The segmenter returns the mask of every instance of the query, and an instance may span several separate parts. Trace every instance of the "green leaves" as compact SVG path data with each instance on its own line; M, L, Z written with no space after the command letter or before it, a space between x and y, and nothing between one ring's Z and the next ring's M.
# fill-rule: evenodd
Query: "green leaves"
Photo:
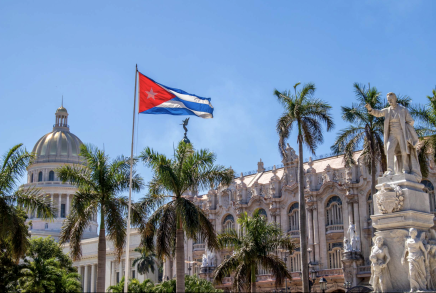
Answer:
M276 130L279 135L279 149L282 156L286 156L285 148L287 140L295 123L298 128L298 139L314 154L318 145L323 142L322 124L326 125L326 130L329 131L335 126L330 112L331 106L326 102L313 97L316 89L314 84L310 83L304 85L300 92L296 90L300 82L294 86L294 94L290 91L286 91L280 92L275 89L274 94L285 109L285 111L278 120L276 126Z
M160 154L149 148L145 148L139 157L153 172L153 178L148 185L148 195L138 203L138 207L149 213L154 211L144 226L140 228L143 243L149 250L154 249L154 237L156 237L156 253L159 259L173 256L175 246L176 230L180 228L184 230L187 237L196 240L199 234L212 250L218 247L214 228L202 210L191 201L183 197L185 193L190 193L198 189L229 185L233 179L233 170L220 165L215 165L216 158L215 154L205 149L195 151L191 144L186 144L182 140L174 151L174 158L168 158L164 155Z
M63 183L67 181L78 187L78 191L73 198L71 213L64 222L60 237L60 242L65 243L69 242L72 258L76 260L81 258L81 250L80 241L85 230L88 226L99 210L103 219L101 223L103 231L107 230L109 238L114 244L118 260L121 256L126 238L126 230L127 224L125 220L127 218L128 200L124 197L120 196L120 193L129 190L130 178L130 158L120 156L113 160L109 159L104 152L93 146L89 145L82 145L80 153L86 165L65 165L56 170ZM132 223L135 225L141 225L143 208L134 205L133 211ZM133 170L132 183L132 191L139 191L143 186L143 179ZM132 164L136 165L137 159L134 159Z
M28 165L34 157L33 155L28 153L22 146L22 144L18 144L13 147L4 155L0 161L0 224L0 239L6 246L8 251L16 261L24 255L29 244L28 237L28 227L25 223L27 217L25 212L32 212L36 211L43 219L52 219L54 215L54 211L50 207L46 198L38 189L30 187L21 187L16 190L20 178L25 172Z
M276 280L276 285L281 285L285 277L291 279L290 274L284 262L274 254L280 249L287 250L290 254L295 248L295 242L288 236L284 236L279 226L274 223L268 223L258 211L253 212L253 217L249 217L245 211L238 220L240 227L240 234L233 230L227 230L217 236L221 249L232 247L233 253L220 264L213 273L214 280L221 282L224 278L232 273L235 273L233 288L249 292L251 283L254 282L255 275L260 265L264 268L271 271Z

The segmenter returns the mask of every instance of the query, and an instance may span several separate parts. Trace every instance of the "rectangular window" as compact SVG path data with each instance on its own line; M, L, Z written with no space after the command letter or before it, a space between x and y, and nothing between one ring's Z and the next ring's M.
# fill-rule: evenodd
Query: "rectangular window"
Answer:
M61 204L61 218L65 218L65 204Z
M132 270L132 274L131 272L132 278L135 278L135 270Z
M119 279L119 274L121 273L117 272L116 275L116 283L118 284L120 280Z

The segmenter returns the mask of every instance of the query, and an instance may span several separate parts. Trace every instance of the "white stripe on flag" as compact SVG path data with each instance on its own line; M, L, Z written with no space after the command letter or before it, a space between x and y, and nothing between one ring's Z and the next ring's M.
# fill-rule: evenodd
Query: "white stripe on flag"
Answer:
M163 103L155 107L168 108L183 108L187 109L191 111L196 115L203 118L212 118L212 116L210 113L206 112L196 111L189 108L185 106L182 102L178 101L169 100L169 101Z

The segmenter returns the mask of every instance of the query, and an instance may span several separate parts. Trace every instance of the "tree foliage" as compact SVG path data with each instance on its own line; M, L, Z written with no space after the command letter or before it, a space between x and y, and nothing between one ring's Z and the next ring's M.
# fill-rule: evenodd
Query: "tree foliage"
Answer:
M31 239L29 248L24 259L24 263L20 267L20 276L18 280L18 291L23 292L77 292L81 291L80 275L77 273L77 269L72 266L72 261L67 255L63 253L62 249L58 243L51 237L39 238Z
M418 150L418 157L423 177L427 177L429 172L428 156L432 156L434 161L436 161L436 92L436 87L432 92L432 96L427 96L428 103L424 105L417 104L411 107L410 111L411 115L415 118L418 123L415 127L420 139Z
M284 282L285 278L291 279L291 275L286 266L283 260L276 255L277 250L283 249L291 253L295 247L295 243L289 236L285 236L278 225L274 223L268 223L264 217L256 210L251 218L245 211L238 220L241 229L239 233L235 230L227 230L218 235L219 242L222 249L229 248L233 249L233 254L222 262L216 269L213 274L214 280L220 282L227 276L234 273L234 280L233 285L234 289L241 291L251 291L252 283L256 281L256 275L260 267L270 270L275 279L276 286L280 286Z
M181 141L175 151L172 159L147 147L141 154L140 158L146 165L152 169L153 177L148 186L148 195L138 203L138 208L147 214L152 214L146 223L140 224L138 227L141 232L142 245L150 251L156 249L157 258L173 257L174 253L184 259L184 242L182 238L178 247L180 251L176 252L176 234L182 232L186 237L196 240L201 236L210 249L218 248L215 230L204 211L183 195L192 193L199 189L203 189L229 185L233 179L233 170L220 165L215 165L216 158L215 154L207 150L194 150L191 144ZM177 274L183 276L185 268L176 266ZM179 288L185 287L181 282Z
M11 256L13 260L17 262L26 253L29 243L28 227L25 222L27 217L25 216L26 212L36 212L44 219L52 219L54 216L54 212L50 207L47 197L41 193L39 189L28 187L18 187L19 180L25 173L27 167L34 157L23 148L22 144L18 144L5 153L0 160L0 240L5 248Z

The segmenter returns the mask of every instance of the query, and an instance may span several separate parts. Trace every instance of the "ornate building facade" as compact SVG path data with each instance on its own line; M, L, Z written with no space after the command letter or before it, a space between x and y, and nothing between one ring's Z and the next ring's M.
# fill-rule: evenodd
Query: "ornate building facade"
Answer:
M328 157L316 160L309 159L304 165L305 175L305 194L307 214L309 265L310 278L315 280L312 292L320 292L319 281L321 276L328 280L326 292L342 292L346 290L343 282L348 281L350 286L367 285L371 274L369 256L374 232L370 216L374 213L374 203L370 193L371 185L371 175L359 158L361 152L356 152L355 157L357 164L351 168L344 168L343 157ZM298 171L298 157L293 149L288 145L286 150L288 155L281 168L272 167L266 170L262 161L258 162L258 171L246 176L242 174L227 188L219 188L201 196L187 195L206 211L217 232L230 228L238 229L237 219L243 211L250 215L258 208L267 219L280 225L282 229L299 243L299 208L297 175ZM197 274L204 278L210 279L212 270L233 252L227 249L206 257L210 260L207 268L202 263L203 254L207 254L207 248L202 241L195 242L187 238L185 248L186 270L187 274ZM291 292L301 292L301 260L299 248L290 255L280 251L278 254L287 264L293 278L279 288L275 288L273 279L267 270L259 268L257 282L258 291L285 290L285 284ZM434 185L436 178L436 170L431 163L429 178L423 179L433 212L435 209ZM175 265L172 260L167 260L164 265L164 278L175 278ZM344 237L348 237L348 231L351 225L354 233L352 247L344 251ZM233 276L229 275L219 287L230 292Z

